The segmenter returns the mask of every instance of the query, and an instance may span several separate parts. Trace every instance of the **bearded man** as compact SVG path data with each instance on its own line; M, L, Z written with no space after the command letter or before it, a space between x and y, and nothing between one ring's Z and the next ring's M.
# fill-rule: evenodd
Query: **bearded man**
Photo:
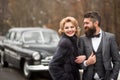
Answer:
M82 55L86 55L86 59L83 63L82 66L84 70L82 80L117 80L118 75L120 66L120 56L118 51L118 47L115 39L115 35L111 33L105 32L102 30L100 26L101 22L101 16L96 12L92 11L85 14L84 17L83 23L85 31L85 35L80 37L79 43L78 44L80 48L80 51ZM79 63L81 61L79 57L79 55L75 61L77 63Z

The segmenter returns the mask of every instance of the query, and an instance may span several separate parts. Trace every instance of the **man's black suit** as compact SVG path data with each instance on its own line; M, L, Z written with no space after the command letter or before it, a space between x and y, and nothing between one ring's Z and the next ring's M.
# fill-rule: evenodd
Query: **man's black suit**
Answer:
M117 80L118 72L119 74L120 62L120 56L119 54L117 45L114 34L109 33L102 31L101 51L100 50L101 54L101 57L102 61L101 65L103 65L103 69L105 69L101 71L104 71L104 76L105 74L104 78L106 78L103 80L110 80L112 78L115 80ZM91 54L91 53L93 50L91 42L91 38L89 38L84 35L85 36L81 36L78 44L80 47L80 51L81 53L86 55L87 59ZM81 80L93 80L94 71L95 65L90 65L86 67L84 65L82 66L84 70L83 75L83 79ZM97 61L96 65L98 63ZM111 63L112 61L112 65Z

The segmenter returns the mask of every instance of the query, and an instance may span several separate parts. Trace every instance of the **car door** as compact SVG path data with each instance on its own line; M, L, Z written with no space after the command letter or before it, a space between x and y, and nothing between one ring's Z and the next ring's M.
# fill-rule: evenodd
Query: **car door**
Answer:
M17 50L16 47L17 49L16 40L15 42L15 37L17 32L10 32L8 37L9 38L4 41L5 45L5 58L7 62L17 66L18 64L19 66L19 63L18 54L16 50Z

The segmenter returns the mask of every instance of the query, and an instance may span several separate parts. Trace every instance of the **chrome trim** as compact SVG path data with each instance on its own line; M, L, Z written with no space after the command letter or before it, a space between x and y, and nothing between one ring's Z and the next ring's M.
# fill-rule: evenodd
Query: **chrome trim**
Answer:
M28 65L27 69L30 71L48 71L49 67L50 66L38 65Z
M41 64L37 65L28 65L27 69L31 71L48 71L49 67L49 63L51 60L53 56L50 56L46 57L46 58L41 60Z

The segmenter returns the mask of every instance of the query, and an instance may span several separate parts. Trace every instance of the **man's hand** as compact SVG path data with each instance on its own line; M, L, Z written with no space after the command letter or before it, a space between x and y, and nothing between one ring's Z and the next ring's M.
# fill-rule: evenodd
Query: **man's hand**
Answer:
M81 56L77 56L75 62L79 64L83 62L86 58L86 56L84 55L79 55Z
M87 58L86 63L87 67L89 65L91 65L96 63L96 57L93 52L92 52L88 59Z

